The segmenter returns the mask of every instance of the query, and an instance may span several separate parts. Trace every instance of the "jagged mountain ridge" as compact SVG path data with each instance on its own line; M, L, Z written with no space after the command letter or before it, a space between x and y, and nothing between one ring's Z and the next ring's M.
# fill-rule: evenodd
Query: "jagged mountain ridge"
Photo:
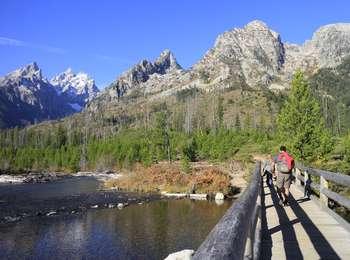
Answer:
M50 82L55 88L58 94L64 96L72 106L72 107L78 111L80 111L85 105L87 103L97 96L99 90L95 83L96 82L85 73L80 72L77 74L74 73L71 68L70 68L65 71L53 77Z
M195 88L201 89L207 92L217 89L234 88L239 88L244 85L256 89L264 88L274 90L281 90L288 89L293 73L298 69L305 71L307 75L311 75L321 68L328 67L334 67L350 54L350 24L343 23L326 25L318 29L311 38L302 45L292 44L283 42L281 36L267 26L264 22L255 20L249 23L244 28L235 28L218 36L213 47L189 70L183 70L178 67L161 73L157 72L149 61L144 60L123 74L105 90L102 96L107 98L107 102L111 99L127 95L136 89L145 95L153 95L152 99L171 95L181 90ZM176 62L174 55L168 50L167 51Z
M59 84L59 80L56 80L57 85L53 86L47 79L43 77L41 70L35 62L33 62L0 78L0 127L2 128L18 126L22 126L39 122L45 120L56 119L61 118L81 110L88 100L90 94L88 90L96 91L94 83L86 76L88 85L80 84L80 90L73 85L65 89Z
M127 71L123 73L118 77L116 81L112 82L105 92L105 95L109 95L111 98L116 97L118 98L125 95L129 91L133 90L138 86L148 81L154 77L179 72L177 71L182 71L182 67L177 63L176 59L172 53L167 49L160 54L160 56L153 62L147 60L143 60Z
M6 127L21 126L46 120L60 118L75 112L63 99L57 97L56 91L49 82L49 81L42 77L41 71L36 63L32 63L24 67L8 74L4 77L0 78L0 98L1 102L0 113L0 119L1 127Z

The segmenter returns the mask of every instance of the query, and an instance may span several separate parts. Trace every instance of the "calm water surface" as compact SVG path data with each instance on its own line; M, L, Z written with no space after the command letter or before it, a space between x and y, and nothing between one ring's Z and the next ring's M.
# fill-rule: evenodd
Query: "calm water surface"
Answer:
M88 193L97 191L101 184L96 178L83 176L85 177L80 177L66 178L51 182L45 183L23 184L8 184L0 183L0 197L6 195L10 195L14 197L26 198L31 199L48 199L48 198L65 196L75 194Z
M0 227L0 259L162 259L170 253L184 249L196 249L232 203L226 202L220 206L208 201L173 200L169 201L157 201L140 205L132 205L121 210L113 209L88 210L86 214L25 219L19 222ZM63 181L66 185L60 184L60 188L51 183L39 186L25 186L30 188L24 190L28 195L36 197L51 194L55 196L62 193L69 194L74 187L70 182ZM96 190L98 183L93 181L85 183L78 182L84 191ZM46 190L41 192L37 190L34 193L34 187L40 187ZM75 186L74 192L79 192L79 188ZM11 188L21 190L18 185Z

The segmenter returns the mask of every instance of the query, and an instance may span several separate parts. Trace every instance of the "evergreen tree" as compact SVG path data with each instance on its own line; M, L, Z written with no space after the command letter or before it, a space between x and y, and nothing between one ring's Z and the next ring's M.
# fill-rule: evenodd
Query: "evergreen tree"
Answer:
M237 112L235 119L235 125L234 126L236 130L240 130L241 128L241 124L239 115Z
M345 160L350 163L350 131L344 138L343 142L344 150Z
M290 94L279 114L277 120L277 126L279 135L281 139L290 149L296 158L303 160L311 160L324 155L332 149L332 141L329 132L326 130L324 120L321 114L319 104L312 94L308 84L301 71L297 71L292 81L292 85Z
M67 143L67 136L66 129L61 125L60 124L57 130L57 137L56 135L57 141L57 147L59 148L63 146Z
M224 101L223 97L219 96L218 101L217 116L218 120L218 124L219 128L222 128L224 124L224 108L223 101Z
M166 152L169 163L171 161L170 142L170 137L168 123L168 119L167 121L168 116L166 112L162 111L163 112L157 112L156 117L155 132L158 145L159 146L161 147L161 154L165 154Z

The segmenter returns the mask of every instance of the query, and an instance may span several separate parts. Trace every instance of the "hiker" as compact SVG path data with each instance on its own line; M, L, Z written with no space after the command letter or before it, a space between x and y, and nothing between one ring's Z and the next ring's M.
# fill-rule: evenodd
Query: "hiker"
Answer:
M274 164L273 159L271 155L270 156L269 154L268 159L264 160L263 165L263 175L261 176L265 176L266 174L266 182L268 186L272 186L273 184L273 180Z
M288 154L286 148L283 144L280 148L280 151L275 161L275 166L277 177L276 185L277 187L277 192L280 198L279 204L282 206L287 206L288 204L289 191L291 183L292 177L292 171L294 167L294 160L291 155Z

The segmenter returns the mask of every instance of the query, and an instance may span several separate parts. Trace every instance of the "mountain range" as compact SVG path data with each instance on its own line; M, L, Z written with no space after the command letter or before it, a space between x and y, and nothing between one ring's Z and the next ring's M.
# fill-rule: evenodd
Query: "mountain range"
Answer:
M39 122L45 120L56 119L64 117L76 112L81 111L85 104L94 98L98 94L99 90L92 79L85 73L74 74L70 69L56 76L50 81L43 77L42 72L38 65L34 62L10 73L5 76L0 78L0 127L6 127L23 126Z
M268 27L263 21L252 21L242 28L236 28L228 31L218 36L213 47L207 51L203 57L189 69L183 69L177 61L173 53L169 50L163 51L155 61L143 60L119 76L105 89L100 94L93 80L83 73L74 74L70 69L56 76L50 82L41 76L41 71L35 63L29 65L24 68L11 73L0 79L0 117L1 127L8 127L63 117L79 111L86 105L89 112L103 114L107 111L117 109L128 110L125 100L136 98L144 103L150 103L154 101L165 100L184 91L197 90L204 93L210 93L214 91L232 91L236 90L265 91L274 93L288 91L293 74L298 69L304 71L306 76L310 77L322 69L327 68L331 69L341 64L350 54L350 24L342 23L332 24L321 27L313 35L311 39L300 45L284 42L279 34ZM234 113L241 113L235 104ZM237 100L232 102L238 105Z

